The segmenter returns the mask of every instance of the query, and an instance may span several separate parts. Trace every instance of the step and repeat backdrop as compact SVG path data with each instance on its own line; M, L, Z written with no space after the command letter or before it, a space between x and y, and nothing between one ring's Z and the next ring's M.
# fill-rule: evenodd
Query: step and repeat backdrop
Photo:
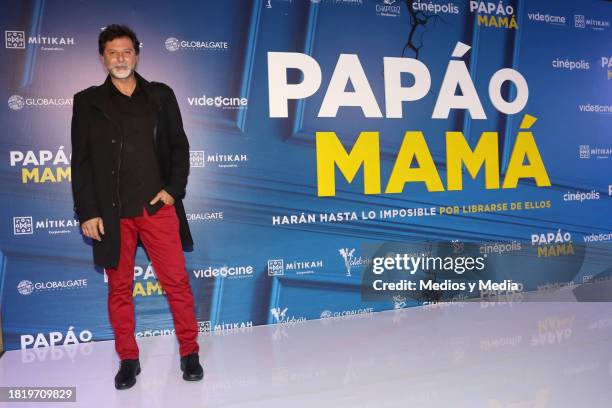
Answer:
M104 81L106 75L97 53L97 36L108 23L128 24L143 42L137 71L147 79L167 83L177 95L190 145L191 167L185 205L195 245L186 256L201 332L213 335L268 324L299 324L305 320L363 318L376 311L422 306L431 302L510 293L520 296L608 279L611 263L606 254L612 235L611 198L612 190L612 3L605 1L317 0L151 1L39 1L3 2L0 20L6 44L0 49L1 135L1 318L4 349L46 349L51 346L113 339L106 308L107 282L104 271L92 263L91 242L82 236L72 203L70 126L73 94ZM174 334L165 294L142 246L137 250L133 294L137 310L137 337ZM376 295L394 261L397 273L406 254L412 254L411 274L439 284ZM435 258L452 261L447 268L426 263ZM477 280L495 284L472 287ZM458 255L473 260L459 265Z

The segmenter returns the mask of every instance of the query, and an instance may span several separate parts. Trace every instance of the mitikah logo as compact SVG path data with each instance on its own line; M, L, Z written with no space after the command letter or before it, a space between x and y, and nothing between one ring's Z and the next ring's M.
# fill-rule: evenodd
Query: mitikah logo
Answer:
M5 31L5 47L9 49L25 49L25 31Z
M18 235L33 234L33 220L32 216L22 216L20 217L13 217L14 235Z
M190 167L205 167L205 152L203 151L190 151Z
M75 45L74 37L64 37L39 35L26 37L25 31L13 30L5 30L5 47L8 49L25 49L27 45L41 45L40 50L45 51L65 51L62 47L68 45L72 46Z
M268 260L268 266L267 268L268 276L280 276L284 275L284 260L282 259L277 259L275 260Z

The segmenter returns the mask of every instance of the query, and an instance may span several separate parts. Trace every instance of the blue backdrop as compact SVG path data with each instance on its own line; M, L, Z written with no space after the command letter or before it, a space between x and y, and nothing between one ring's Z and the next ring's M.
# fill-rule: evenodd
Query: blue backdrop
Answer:
M488 2L363 0L159 1L42 1L3 2L0 19L6 43L0 50L0 89L7 104L1 110L1 255L0 288L4 349L32 348L113 338L107 317L105 272L93 266L90 243L82 236L75 218L70 190L70 124L73 94L82 89L103 82L106 76L97 53L97 35L109 23L130 24L143 43L138 70L146 79L168 83L177 94L191 151L191 170L185 203L195 243L194 251L186 254L202 332L242 328L271 323L296 323L308 319L340 317L421 304L417 299L399 298L387 302L361 300L361 267L369 264L369 249L388 243L435 241L481 242L480 253L494 251L495 242L533 251L533 258L507 257L504 265L490 264L494 276L517 276L526 279L536 273L538 257L532 235L569 233L574 244L609 245L612 223L610 215L612 88L612 27L612 3L604 1L517 0L501 2L517 26L499 27L497 9L489 15ZM517 189L485 190L482 172L474 180L465 176L463 191L429 192L422 183L408 183L401 194L364 195L361 171L350 184L338 174L334 197L318 197L315 131L334 131L348 151L362 131L380 131L381 179L385 186L406 130L422 130L442 180L446 179L445 131L461 131L473 147L483 131L499 132L501 175L503 179L521 121L526 113L538 118L531 130L553 186L539 189L530 179L521 180ZM357 54L380 108L384 113L383 57L417 58L413 45L432 76L431 89L421 100L404 104L403 119L366 118L359 107L342 107L332 119L317 115L340 54ZM293 52L311 55L322 69L322 85L313 96L290 102L288 118L270 118L268 86L268 52ZM446 120L433 120L432 111L456 42L472 46L464 58L488 119L475 121L465 110L453 109ZM138 337L173 333L168 305L143 249L137 251L134 289ZM495 72L506 67L520 72L530 86L527 107L513 116L498 112L487 97L489 81ZM429 216L364 219L361 211L527 202L542 208ZM601 261L533 281L531 286L571 281L581 283L611 268L609 262ZM323 221L319 215L354 211L358 220ZM317 222L283 222L284 216L312 214ZM562 257L545 268L561 272L565 263ZM290 80L300 82L300 74L290 71ZM510 100L515 90L509 87L503 90Z

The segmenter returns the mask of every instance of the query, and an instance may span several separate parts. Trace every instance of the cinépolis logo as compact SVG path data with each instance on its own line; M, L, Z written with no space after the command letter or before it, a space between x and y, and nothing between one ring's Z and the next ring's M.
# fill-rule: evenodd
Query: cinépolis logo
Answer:
M423 183L429 192L463 191L463 177L466 172L474 179L484 166L484 183L486 189L515 189L521 179L534 179L536 187L550 187L551 183L531 129L538 118L524 113L516 137L512 137L511 153L504 179L500 181L499 136L497 131L483 131L475 147L471 148L462 131L446 131L446 187L442 182L423 132L416 130L406 130L383 194L401 194L408 183ZM382 112L357 54L340 54L321 104L317 117L334 118L341 107L359 107L365 118L403 118L403 103L422 100L432 90L432 79L428 67L418 59L399 57L383 57L383 74L385 97L385 116ZM340 171L348 183L352 183L359 170L363 168L363 194L381 194L380 131L361 131L349 152L345 149L337 134L330 131L316 131L317 196L323 197L336 196L336 168ZM269 113L271 118L288 118L290 100L304 100L319 91L323 76L318 62L309 55L289 52L268 52ZM450 59L430 118L447 120L452 110L465 110L473 120L486 120L487 116L465 61ZM527 81L517 70L503 67L493 74L488 85L488 97L493 107L502 114L511 115L521 112L528 102L529 92ZM463 58L472 47L458 41L450 58ZM302 71L302 81L296 84L287 82L287 74L289 69ZM514 98L506 101L502 87L507 82L515 86ZM402 86L403 75L412 75L412 86Z

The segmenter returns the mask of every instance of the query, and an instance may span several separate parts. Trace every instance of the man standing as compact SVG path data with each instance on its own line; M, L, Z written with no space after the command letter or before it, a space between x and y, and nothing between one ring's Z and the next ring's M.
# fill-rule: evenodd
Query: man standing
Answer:
M203 378L203 370L199 362L198 329L194 311L194 300L185 264L183 249L193 245L183 204L189 169L189 146L176 97L170 87L162 83L147 81L135 71L139 56L140 44L134 32L126 26L110 25L100 33L98 41L100 58L108 73L105 83L78 92L74 97L71 132L72 150L72 189L76 213L85 236L92 239L94 263L106 269L108 280L108 314L115 336L115 347L121 361L120 368L115 378L115 388L125 389L133 386L140 371L139 351L135 338L134 308L132 295L135 252L139 236L168 299L180 348L180 366L185 380L194 381Z

